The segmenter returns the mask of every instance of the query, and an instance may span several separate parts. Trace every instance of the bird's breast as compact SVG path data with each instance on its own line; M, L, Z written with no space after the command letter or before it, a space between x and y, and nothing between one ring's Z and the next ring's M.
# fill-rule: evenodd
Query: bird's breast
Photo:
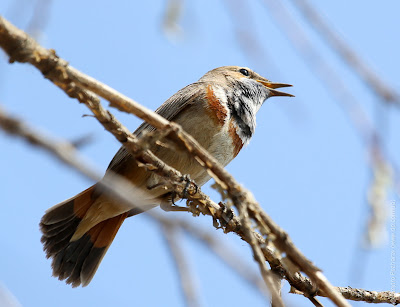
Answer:
M236 131L236 128L229 118L229 110L226 105L220 103L219 98L215 93L211 87L208 87L204 96L200 103L195 104L185 109L185 111L178 115L174 120L217 160L220 163L225 167L238 153L243 145L241 140ZM201 186L211 178L205 169L191 156L183 151L179 152L166 149L159 149L154 153L168 164L172 166L184 174L189 174L196 183Z

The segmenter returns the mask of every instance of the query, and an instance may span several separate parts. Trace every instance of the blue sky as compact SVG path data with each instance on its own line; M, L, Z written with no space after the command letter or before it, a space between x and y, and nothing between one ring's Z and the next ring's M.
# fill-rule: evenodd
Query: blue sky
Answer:
M396 264L399 268L400 253L398 235L392 249L389 239L378 249L361 249L361 240L368 215L367 192L372 179L368 152L347 114L291 44L262 1L248 1L248 13L237 7L239 2L217 1L186 1L179 24L182 29L182 36L171 40L162 31L162 21L166 1L120 1L114 4L102 1L53 1L47 25L40 38L41 44L56 51L74 67L104 82L153 110L177 90L198 79L211 68L227 65L248 66L269 79L295 85L290 91L296 98L276 98L268 100L258 114L256 132L251 142L227 168L246 187L251 190L266 212L289 233L295 243L326 275L333 285L358 287L373 290L390 290L390 255L394 250L397 254ZM158 226L144 215L131 218L124 223L91 284L85 288L74 289L51 277L50 261L45 258L40 241L39 220L47 208L87 188L91 183L44 153L0 133L0 183L2 219L0 226L0 240L2 247L0 266L0 287L7 288L23 306L183 306L177 275ZM91 117L81 117L89 112L85 107L70 99L31 66L19 64L8 65L6 56L0 55L0 105L49 134L71 140L90 135L93 141L82 149L82 154L104 171L120 144ZM393 88L400 88L398 57L400 52L398 11L400 4L392 0L380 6L371 1L360 3L345 1L312 1L313 5L372 68ZM203 306L265 306L263 299L201 244L183 235L182 241L198 286ZM382 102L319 38L288 1L282 1L305 29L323 59L335 68L382 135L388 156L400 166L398 132L400 128L400 108L382 106ZM248 246L233 234L225 235L214 229L209 217L194 218L185 213L164 213L174 214L210 231L226 243L255 269ZM0 14L21 28L26 28L33 11L33 1L3 0L0 4ZM307 299L287 293L289 287L285 283L283 299L296 306L309 306ZM260 49L238 42L238 34L248 31L256 38ZM135 117L111 110L133 131L141 122ZM389 188L386 207L399 204L399 198ZM203 190L217 201L220 197L208 185ZM390 224L388 220L386 234L390 236ZM396 221L399 226L399 212L398 208Z

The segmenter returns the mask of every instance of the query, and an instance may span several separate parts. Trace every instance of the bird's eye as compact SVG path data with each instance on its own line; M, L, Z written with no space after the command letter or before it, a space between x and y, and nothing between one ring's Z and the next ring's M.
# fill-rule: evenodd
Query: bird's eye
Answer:
M245 76L249 76L249 71L246 69L243 68L239 70L240 73Z

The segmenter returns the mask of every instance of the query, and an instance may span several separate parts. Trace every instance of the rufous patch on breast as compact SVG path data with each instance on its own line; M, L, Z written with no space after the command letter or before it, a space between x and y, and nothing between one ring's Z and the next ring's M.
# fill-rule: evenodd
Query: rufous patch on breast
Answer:
M232 140L233 148L234 148L233 151L234 157L236 157L238 153L239 153L243 146L243 142L239 135L238 135L236 126L233 121L232 118L229 123L229 129L228 127L229 134Z
M222 126L225 122L225 120L227 116L227 110L225 106L221 104L221 103L215 95L211 85L208 85L207 88L206 92L206 96L208 104L208 108L210 115L216 123Z

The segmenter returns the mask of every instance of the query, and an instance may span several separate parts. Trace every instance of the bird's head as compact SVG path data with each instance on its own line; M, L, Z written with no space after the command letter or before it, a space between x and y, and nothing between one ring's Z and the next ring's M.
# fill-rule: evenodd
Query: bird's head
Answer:
M199 81L210 82L221 85L226 89L236 92L242 91L243 94L259 93L260 91L265 96L264 100L270 97L279 96L295 97L291 94L276 90L277 88L290 87L293 85L282 83L278 83L272 82L246 67L232 66L224 66L212 70L206 73Z

